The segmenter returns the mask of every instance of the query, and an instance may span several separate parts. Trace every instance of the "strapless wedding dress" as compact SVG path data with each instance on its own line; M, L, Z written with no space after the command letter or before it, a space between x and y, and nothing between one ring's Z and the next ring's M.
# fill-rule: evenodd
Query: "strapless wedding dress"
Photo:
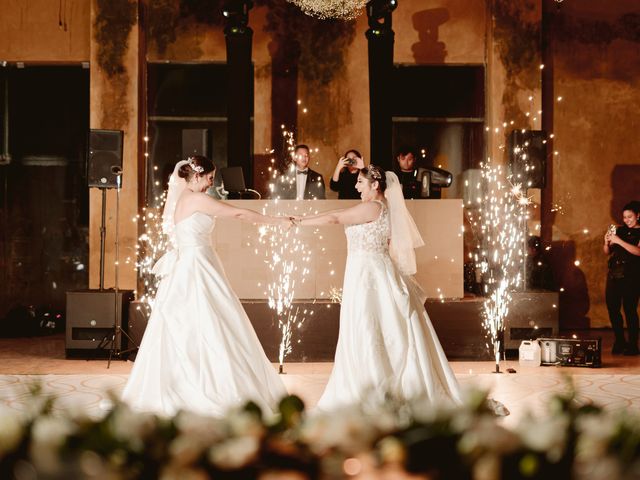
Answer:
M121 397L135 409L154 412L163 415L173 415L179 410L188 410L211 416L222 416L228 408L249 400L255 401L266 411L272 411L287 392L274 368L265 355L254 330L238 298L231 288L220 261L211 244L211 236L215 223L215 219L199 211L175 225L177 249L169 252L156 265L155 270L163 276L158 289L151 316L132 371Z

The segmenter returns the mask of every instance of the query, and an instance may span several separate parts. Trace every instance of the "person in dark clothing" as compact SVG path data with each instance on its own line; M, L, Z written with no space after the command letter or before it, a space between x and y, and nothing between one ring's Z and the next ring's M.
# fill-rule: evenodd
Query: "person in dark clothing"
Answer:
M414 149L407 147L402 147L397 151L396 158L396 173L403 188L403 195L405 199L415 199L420 198L421 189L421 185L417 178L416 155Z
M551 268L543 250L541 240L539 236L531 235L527 242L528 247L527 264L527 288L535 290L555 290L555 284Z
M640 296L640 202L634 201L624 205L622 214L624 226L612 226L605 236L603 249L605 254L609 255L606 289L606 303L615 338L612 354L638 355L639 318L637 309ZM625 314L628 333L628 342L625 342L623 320L620 310L621 304Z
M275 182L271 198L278 198L284 200L294 200L325 199L325 187L324 180L321 174L309 168L310 158L311 153L309 147L303 144L300 144L295 147L292 157L292 163L288 166L286 171Z
M359 151L352 149L346 152L339 160L337 164L330 182L330 189L338 193L338 199L361 199L360 193L355 188L360 169L364 167L362 156Z

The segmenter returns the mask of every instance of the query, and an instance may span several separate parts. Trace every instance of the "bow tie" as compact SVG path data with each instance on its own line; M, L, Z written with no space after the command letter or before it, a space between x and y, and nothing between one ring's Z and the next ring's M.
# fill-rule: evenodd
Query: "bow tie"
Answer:
M308 169L304 169L306 170L296 170L296 173L299 174L307 175L308 173Z

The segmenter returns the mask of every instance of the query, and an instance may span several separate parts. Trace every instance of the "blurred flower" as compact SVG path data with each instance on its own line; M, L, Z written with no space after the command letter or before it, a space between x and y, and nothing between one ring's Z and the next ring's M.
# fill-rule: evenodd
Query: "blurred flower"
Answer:
M379 453L383 463L402 464L406 461L406 450L403 443L397 438L392 436L389 436L382 439L378 444Z
M24 434L24 426L19 415L15 411L1 405L0 406L0 459L5 456L5 454L12 452L20 443Z
M322 454L333 450L337 450L349 454L356 454L371 445L377 431L372 422L373 417L366 416L358 406L348 406L336 409L330 412L324 412L309 417L301 427L300 434L302 440L306 442L315 453Z
M30 449L30 454L36 468L40 471L47 473L51 473L56 472L62 468L63 464L62 460L59 455L59 451L65 444L69 435L74 431L74 425L65 418L61 417L43 416L36 419L33 423L31 433L32 435Z
M546 452L548 459L552 462L557 462L562 456L566 447L568 433L570 425L570 418L566 415L557 415L552 417L534 418L530 416L525 416L516 428L516 433L519 435L524 446L538 452Z
M212 477L204 470L195 467L191 468L185 468L172 466L162 470L159 479L162 480L208 480Z
M151 414L134 411L125 404L118 404L109 417L107 421L114 439L119 441L128 443L130 447L133 451L139 452L143 450L145 445L145 439L155 430L157 418Z
M229 470L239 469L246 466L256 459L258 455L260 447L260 441L255 437L247 436L232 438L215 445L210 449L208 457L211 463L222 469Z

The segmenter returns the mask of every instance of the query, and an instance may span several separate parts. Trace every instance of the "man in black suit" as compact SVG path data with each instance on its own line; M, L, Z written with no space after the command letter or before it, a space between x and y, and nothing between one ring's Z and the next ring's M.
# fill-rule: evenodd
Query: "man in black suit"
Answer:
M287 200L318 199L325 199L325 185L322 175L308 167L310 159L310 150L307 145L301 144L295 147L292 164L281 178L277 179L274 186L274 192L271 198L278 198Z

